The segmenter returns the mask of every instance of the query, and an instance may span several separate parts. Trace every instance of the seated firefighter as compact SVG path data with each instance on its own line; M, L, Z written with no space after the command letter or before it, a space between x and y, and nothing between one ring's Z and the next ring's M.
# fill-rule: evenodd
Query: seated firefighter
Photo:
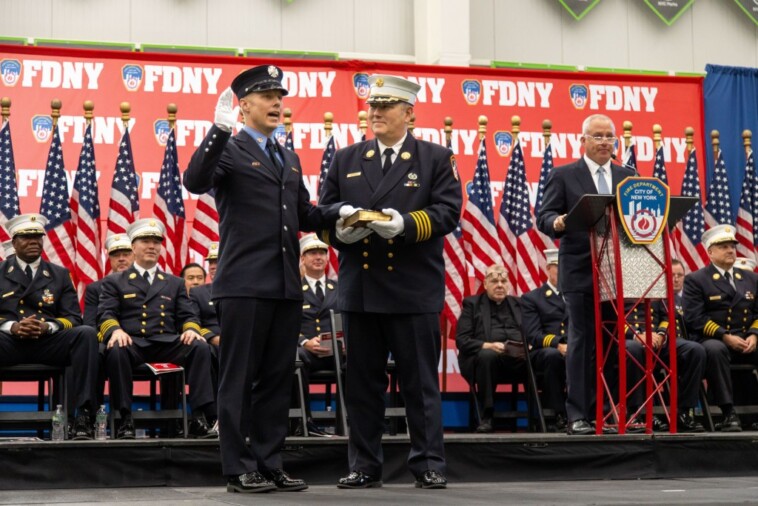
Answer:
M133 440L135 432L131 411L132 405L133 367L149 362L171 362L185 367L190 388L189 399L193 414L189 429L189 436L200 438L217 437L217 433L209 427L206 417L216 417L211 375L211 357L209 345L200 335L200 328L182 279L160 271L157 266L165 230L162 224L151 218L135 221L127 230L134 254L134 263L128 270L104 278L98 313L100 333L107 344L106 371L110 381L110 391L112 410L118 409L122 417L116 438Z
M696 339L702 344L707 356L705 373L709 392L724 415L719 429L724 432L738 432L742 430L741 421L734 409L733 390L730 363L758 365L758 351L756 347L758 340L758 275L753 272L735 267L737 239L733 225L718 225L707 230L701 238L707 250L711 263L685 277L683 305L685 322L690 339Z
M568 317L565 303L557 288L558 272L558 249L544 250L546 257L546 271L548 278L545 284L521 296L521 305L524 336L530 346L530 359L535 370L543 372L544 407L551 409L556 413L554 426L557 431L566 429L565 394L566 383L565 358L567 351L567 339Z
M304 364L302 368L308 433L315 436L326 436L327 434L315 425L311 417L309 396L310 374L316 371L335 369L335 360L332 353L331 344L321 343L320 335L331 331L330 309L336 309L338 296L336 281L327 278L325 274L327 263L328 246L317 238L316 234L306 234L300 240L301 262L304 273L302 279L302 287L304 298L298 351L298 359ZM299 435L302 429L299 425L294 434Z
M47 220L39 214L25 214L12 218L5 225L12 238L15 255L0 263L0 364L4 366L28 363L62 366L69 365L73 370L72 390L68 393L78 411L70 435L71 439L92 439L96 379L98 372L98 352L96 331L91 327L83 326L77 296L69 270L41 259Z
M522 317L519 299L508 295L509 285L506 269L501 265L492 265L486 271L484 285L485 293L465 298L456 333L456 344L459 351L458 359L461 372L470 384L476 387L478 401L482 408L482 417L476 431L480 433L493 432L494 394L498 384L515 379L521 381L527 376L527 358L522 331ZM560 354L555 354L554 361L562 361Z

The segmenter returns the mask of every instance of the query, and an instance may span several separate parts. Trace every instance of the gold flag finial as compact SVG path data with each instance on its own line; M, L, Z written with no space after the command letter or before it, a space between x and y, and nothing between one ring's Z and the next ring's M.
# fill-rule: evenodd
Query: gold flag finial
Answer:
M60 110L62 107L62 103L60 99L53 99L51 102L51 107L52 111L51 115L53 122L54 128L57 124L58 120L60 116Z
M623 122L622 129L623 127L623 133L624 145L625 149L629 149L631 142L633 123L627 120Z
M365 136L367 131L368 126L367 119L367 112L365 111L359 111L358 113L359 125L359 129L361 132L363 136Z
M444 130L446 142L447 146L451 144L452 134L452 129L453 121L452 117L447 116L449 117L445 117L444 122Z
M743 144L745 149L746 155L746 156L750 156L749 155L752 150L752 131L747 129L742 132Z
M292 132L292 112L290 108L285 108L283 111L283 118L284 116L283 122L286 134L287 133L288 134Z
M514 144L518 141L518 135L520 132L521 119L518 115L514 115L511 119L512 129L513 140Z
M176 114L178 110L177 104L172 103L167 104L167 112L168 114L167 119L169 124L169 128L172 129L174 128L176 120Z
M686 127L685 130L685 135L686 141L687 151L690 152L694 149L694 134L695 132L693 127Z
M653 138L654 146L656 150L660 148L662 144L662 128L660 124L654 124L653 127Z
M332 133L334 115L330 112L324 112L324 123L325 139L331 137Z
M83 102L84 115L87 125L90 125L92 123L94 107L94 102L90 100L87 100Z
M545 119L542 123L543 133L543 137L545 148L549 145L552 134L551 129L552 131L552 123L550 119Z
M2 121L0 121L0 125L8 121L10 115L11 99L8 97L3 97L0 100L0 113L2 116Z
M720 149L720 134L718 130L712 130L710 136L711 134L711 140L714 157L714 163L718 156Z
M128 127L128 123L130 118L129 114L130 116L131 107L129 102L122 102L120 105L121 114L121 118L123 123L125 127Z
M415 127L415 122L416 118L414 113L413 115L412 113L408 129L411 133L412 134Z
M480 115L478 119L478 126L479 124L478 132L481 140L482 139L486 136L486 135L488 120L487 116L483 115Z

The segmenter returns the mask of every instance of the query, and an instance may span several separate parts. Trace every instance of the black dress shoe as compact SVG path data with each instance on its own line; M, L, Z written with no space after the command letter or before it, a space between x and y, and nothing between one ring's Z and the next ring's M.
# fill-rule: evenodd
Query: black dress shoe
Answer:
M490 433L494 432L493 423L493 419L488 417L486 418L482 418L480 424L476 427L475 432L478 433Z
M118 439L122 439L131 440L135 439L135 428L133 420L130 414L121 419L121 421L116 437Z
M700 433L705 432L703 425L697 422L692 415L688 412L683 412L678 415L677 426L677 431L681 433Z
M567 435L587 435L594 434L595 430L589 422L585 419L580 419L569 423L567 430Z
M339 479L337 486L338 488L349 489L359 489L381 487L382 485L382 481L360 471L351 471L348 476Z
M93 440L93 429L91 417L89 411L85 409L81 409L78 414L70 432L70 440Z
M741 422L738 416L735 411L731 411L730 413L726 415L722 421L720 430L723 432L742 432Z
M653 432L665 432L669 431L669 424L662 418L658 416L653 416Z
M269 481L274 483L278 491L298 491L307 489L308 485L301 479L295 479L290 477L287 473L280 469L260 471L260 474Z
M440 473L434 470L427 470L422 476L417 478L415 484L415 488L430 489L445 489L447 486L447 479Z
M203 414L199 414L192 419L189 425L188 430L190 438L209 439L218 438L218 432L213 429L208 423L204 415Z
M554 427L555 425L556 432L562 432L566 429L568 424L567 421L566 416L562 413L558 413L555 418Z
M324 431L319 427L310 419L307 423L308 435L314 437L332 437L332 435Z
M229 478L227 484L227 492L234 493L261 493L273 491L277 489L276 485L271 481L262 476L259 472L251 472Z

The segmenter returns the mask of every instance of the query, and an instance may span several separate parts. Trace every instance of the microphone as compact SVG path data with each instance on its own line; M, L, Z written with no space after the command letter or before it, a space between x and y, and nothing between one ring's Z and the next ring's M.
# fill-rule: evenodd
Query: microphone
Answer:
M612 153L611 156L612 159L622 165L622 166L631 170L634 172L635 177L639 177L639 174L637 168L633 166L629 165L618 159L617 155L614 153Z

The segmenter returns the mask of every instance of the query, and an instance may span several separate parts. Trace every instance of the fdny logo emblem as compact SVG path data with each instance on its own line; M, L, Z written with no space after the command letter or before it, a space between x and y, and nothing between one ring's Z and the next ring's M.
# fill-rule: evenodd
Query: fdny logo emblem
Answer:
M2 77L2 81L5 86L12 87L16 85L21 73L21 65L19 60L11 59L5 59L0 62L0 74Z
M570 96L572 103L576 109L581 110L585 108L587 102L588 94L588 86L581 84L572 84L569 89Z
M170 130L169 121L161 119L154 122L154 132L156 140L160 146L165 146L168 140Z
M275 139L276 139L280 146L286 147L286 133L284 125L279 124L273 133Z
M35 140L40 143L45 143L49 141L53 130L53 122L51 116L37 115L32 118L32 129Z
M494 140L497 152L501 157L506 157L510 154L513 143L513 137L511 133L506 131L496 131L494 134Z
M618 187L617 200L617 209L622 217L621 221L629 239L633 244L651 244L657 241L667 222L668 217L670 188L658 178L627 177Z
M464 98L469 105L474 105L478 104L481 94L481 85L479 81L475 80L464 80L461 85Z
M364 73L357 73L353 75L353 84L356 95L361 99L367 99L369 95L370 86L368 80L368 75Z
M122 80L127 91L136 91L140 88L143 78L143 70L141 66L132 64L126 65L122 68Z

